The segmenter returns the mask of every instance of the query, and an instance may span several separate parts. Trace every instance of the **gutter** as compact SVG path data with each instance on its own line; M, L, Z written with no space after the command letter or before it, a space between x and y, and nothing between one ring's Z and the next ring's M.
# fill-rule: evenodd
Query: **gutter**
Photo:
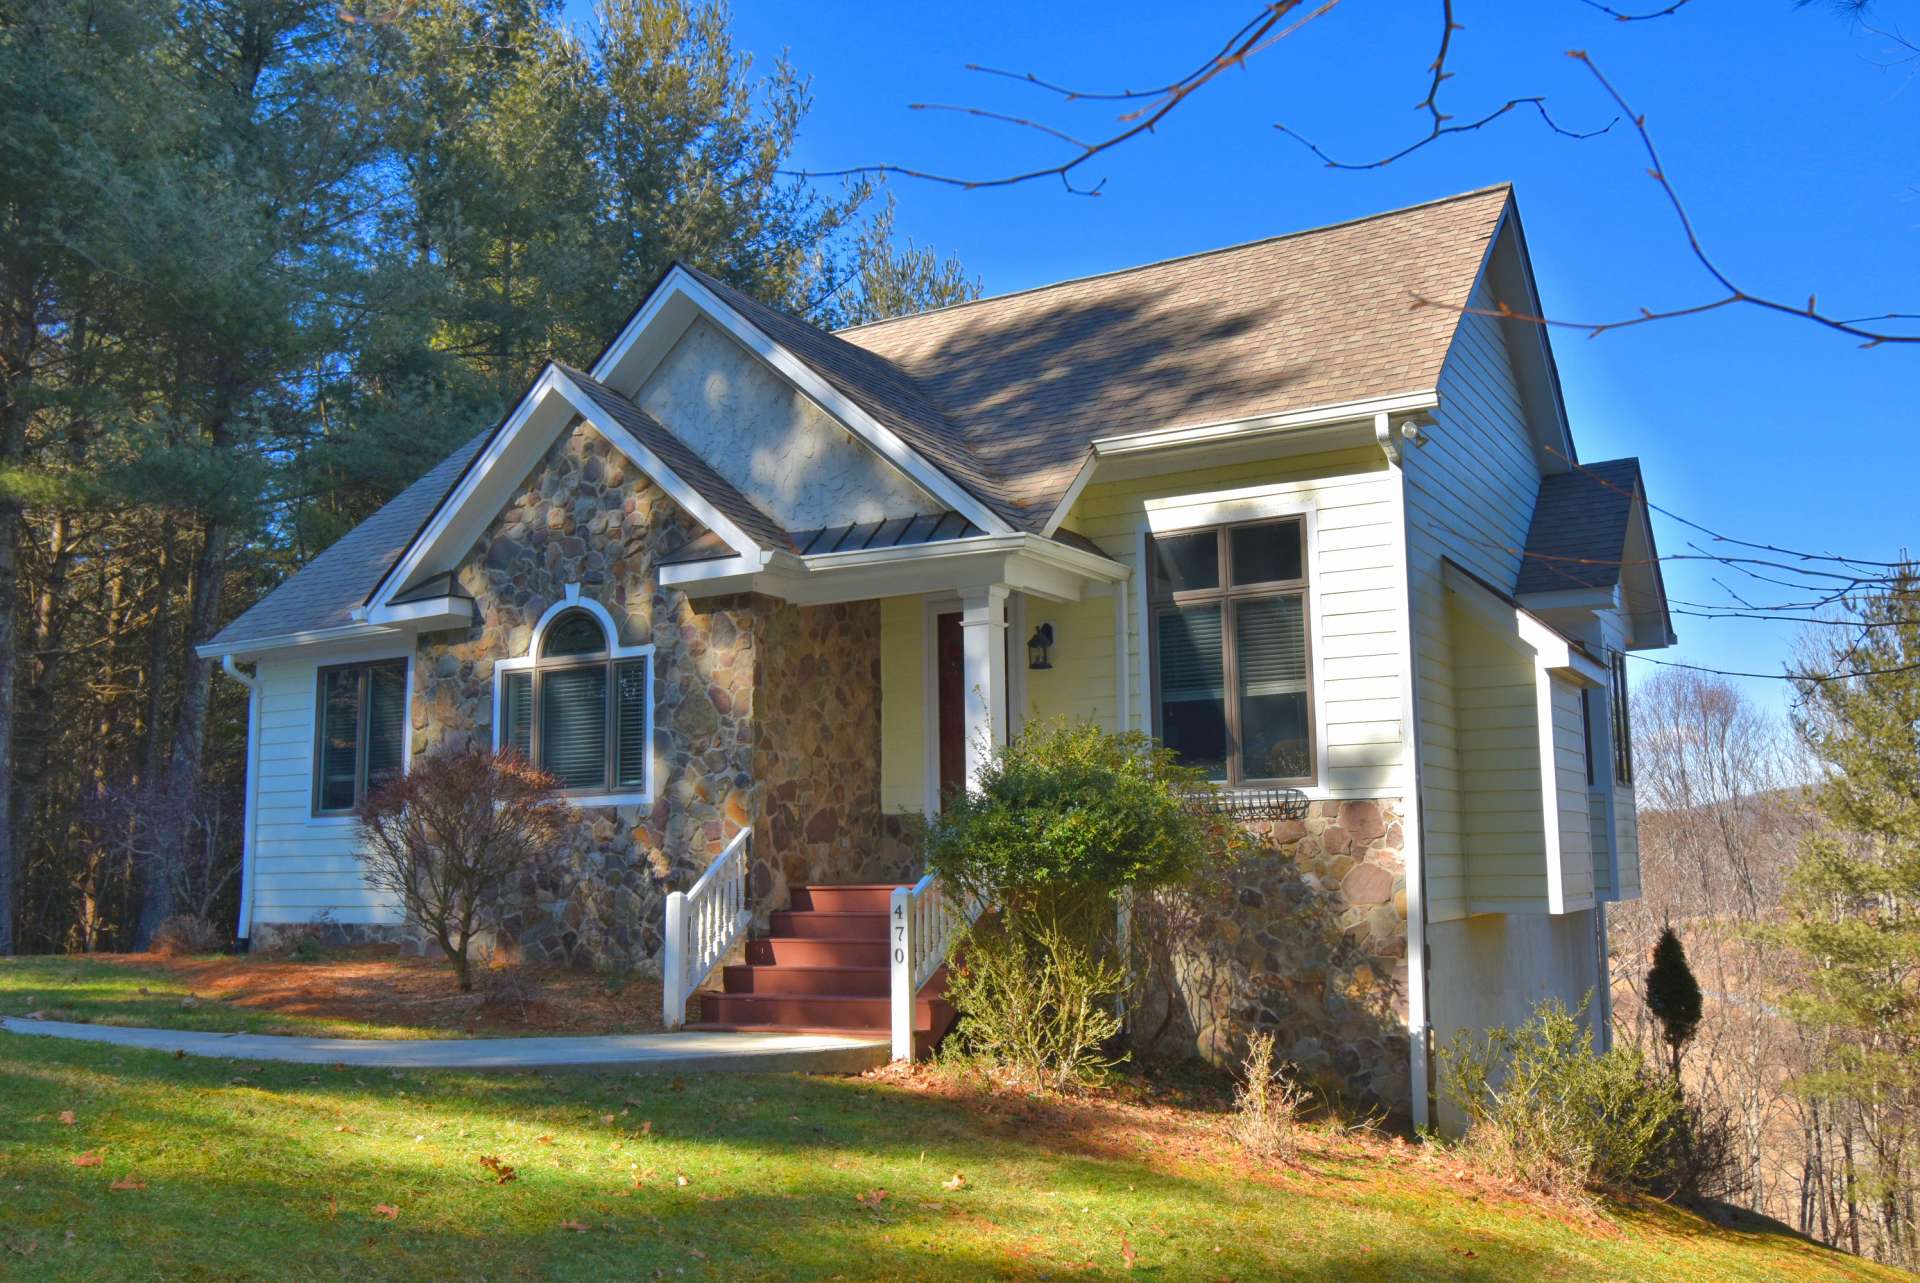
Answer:
M1413 587L1408 550L1405 492L1404 452L1395 437L1388 410L1375 414L1375 432L1391 478L1395 554L1403 582L1397 622L1401 655L1401 715L1405 758L1403 794L1403 864L1407 892L1408 1026L1410 1045L1410 1102L1413 1125L1417 1131L1432 1126L1431 1060L1426 931L1426 873L1423 855L1423 822L1419 704L1414 669L1416 658L1412 641Z
M243 844L239 911L236 935L244 948L250 936L253 896L256 846L259 737L261 714L261 692L259 678L242 673L237 666L232 654L221 654L222 670L231 678L249 689L247 747L244 776Z

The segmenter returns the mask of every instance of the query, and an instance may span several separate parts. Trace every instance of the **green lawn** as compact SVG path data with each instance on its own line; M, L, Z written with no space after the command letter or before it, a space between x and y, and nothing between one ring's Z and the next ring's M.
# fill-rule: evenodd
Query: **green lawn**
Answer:
M1592 1217L1511 1199L1455 1175L1450 1157L1413 1146L1317 1139L1297 1169L1252 1166L1217 1140L1213 1118L1196 1110L949 1098L886 1078L397 1075L189 1059L0 1034L0 1279L685 1279L689 1280L1139 1278L1210 1280L1878 1279L1895 1276L1778 1233L1725 1231L1668 1208ZM517 1179L500 1184L482 1157L513 1167Z

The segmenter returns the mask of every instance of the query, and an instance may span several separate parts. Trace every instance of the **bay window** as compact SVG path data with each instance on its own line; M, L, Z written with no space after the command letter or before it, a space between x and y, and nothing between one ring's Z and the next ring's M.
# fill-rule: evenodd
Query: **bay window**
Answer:
M1158 737L1186 763L1204 768L1210 778L1229 786L1257 783L1306 784L1314 779L1311 669L1307 625L1307 593L1304 521L1288 518L1160 534L1151 541L1152 656Z

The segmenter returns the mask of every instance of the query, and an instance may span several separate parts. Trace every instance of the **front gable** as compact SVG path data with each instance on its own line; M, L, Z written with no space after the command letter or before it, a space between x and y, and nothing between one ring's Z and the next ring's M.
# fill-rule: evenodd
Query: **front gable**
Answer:
M631 397L787 530L798 531L943 512L944 506L750 353L705 316L695 318Z

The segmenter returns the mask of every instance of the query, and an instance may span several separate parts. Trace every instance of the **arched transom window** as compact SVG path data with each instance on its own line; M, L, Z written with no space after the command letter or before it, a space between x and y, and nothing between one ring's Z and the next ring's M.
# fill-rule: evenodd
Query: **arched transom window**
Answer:
M597 604L573 598L549 611L535 631L529 656L502 661L496 667L496 743L556 777L568 794L631 801L649 799L651 647L619 647L609 617Z

